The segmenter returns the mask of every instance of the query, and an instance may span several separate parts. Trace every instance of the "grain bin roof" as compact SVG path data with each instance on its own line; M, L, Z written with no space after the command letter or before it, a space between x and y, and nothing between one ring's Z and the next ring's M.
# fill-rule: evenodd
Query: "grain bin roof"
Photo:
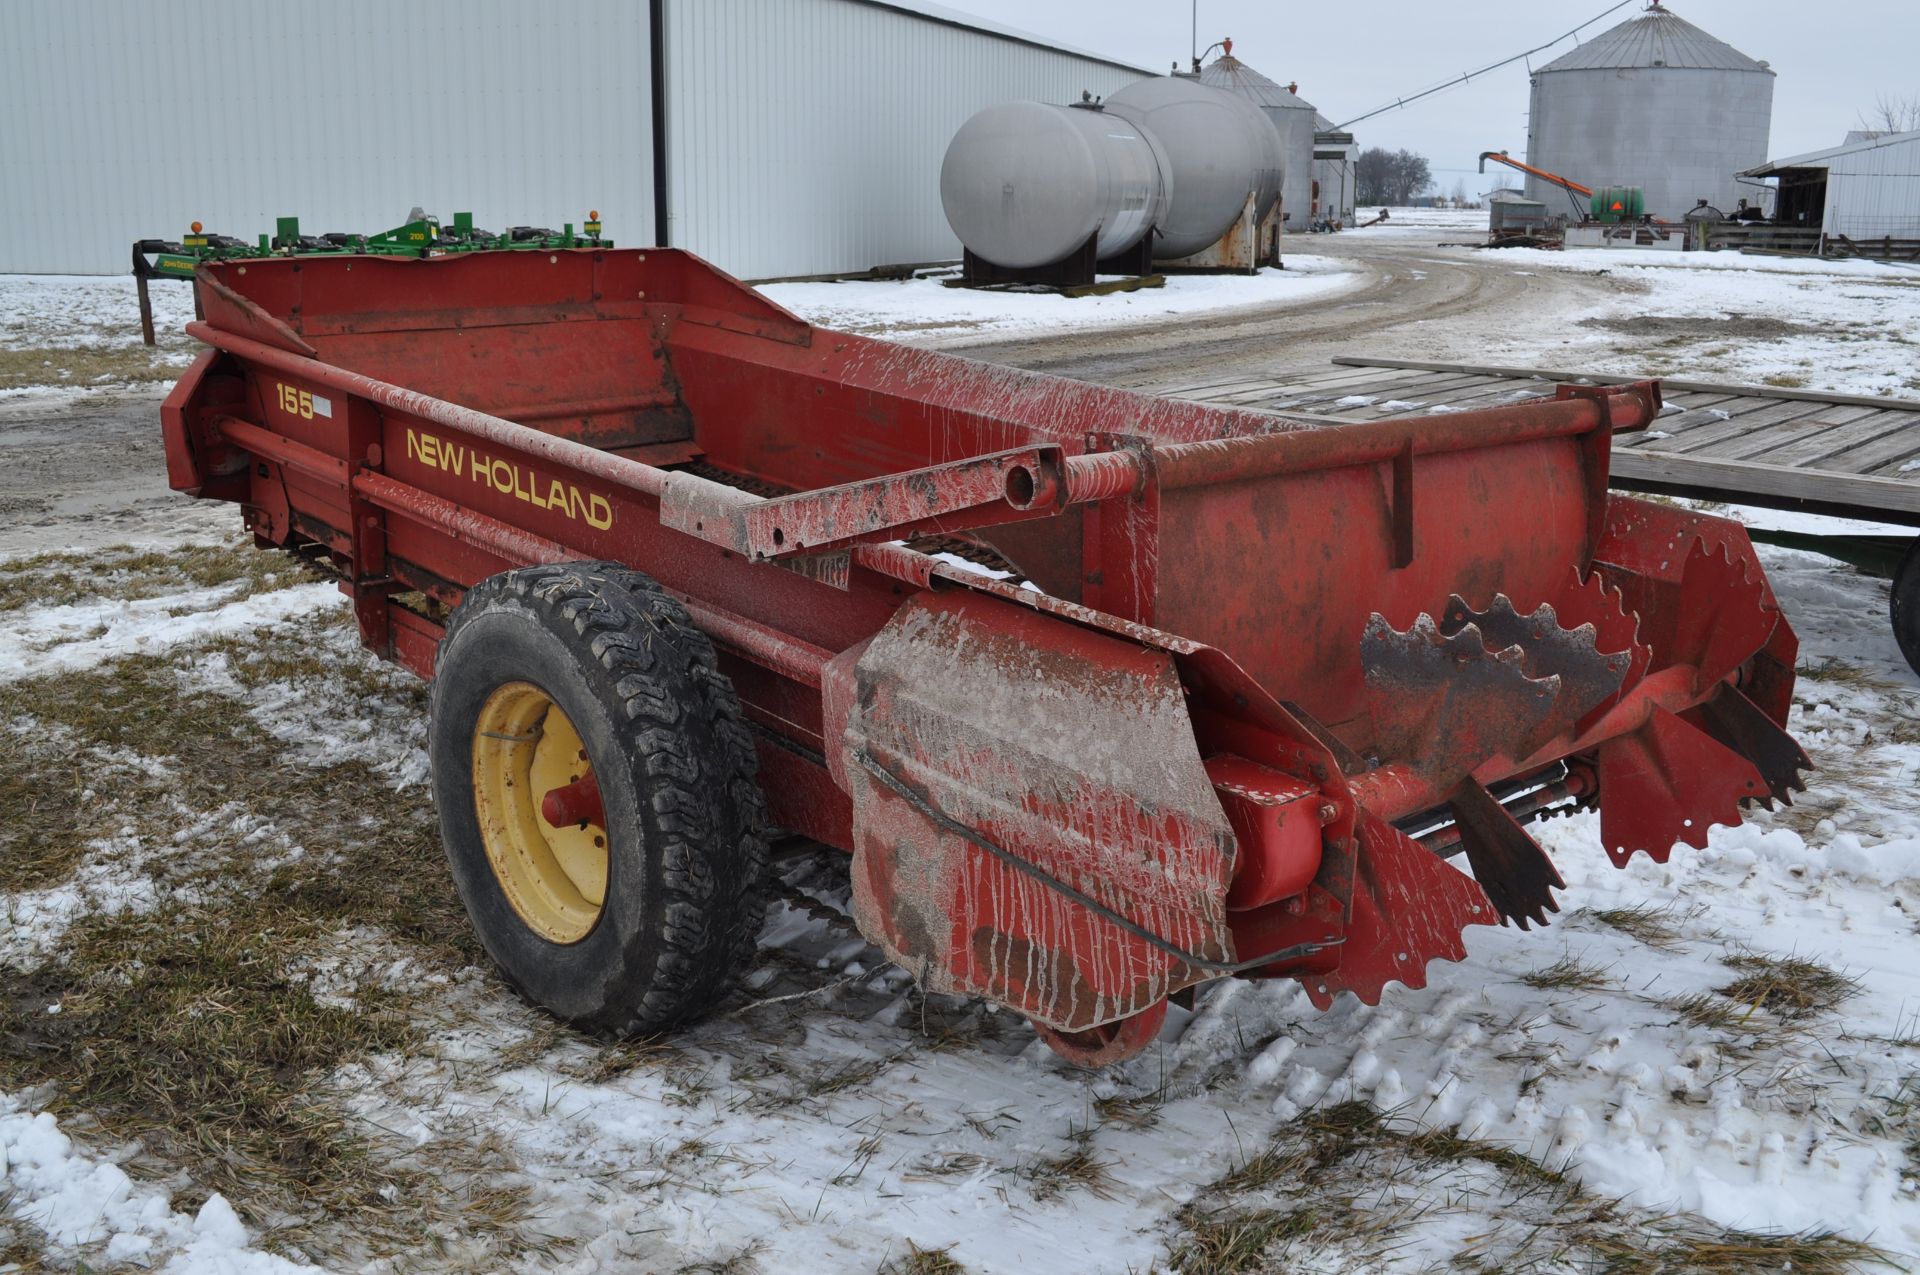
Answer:
M1203 68L1199 78L1203 84L1241 94L1262 108L1313 109L1309 104L1295 94L1229 54L1225 54Z
M1656 1L1641 17L1624 22L1545 65L1539 71L1627 68L1673 68L1772 72L1766 63L1751 58L1662 7Z

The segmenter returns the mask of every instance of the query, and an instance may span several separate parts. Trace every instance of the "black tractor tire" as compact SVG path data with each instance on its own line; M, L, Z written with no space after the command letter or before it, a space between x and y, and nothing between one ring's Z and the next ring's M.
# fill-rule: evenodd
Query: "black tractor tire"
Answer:
M508 570L473 587L454 611L439 649L428 713L432 791L452 875L479 937L508 980L524 997L569 1023L598 1035L656 1033L713 1010L755 951L763 913L767 854L765 801L757 783L755 749L731 682L718 671L713 648L680 603L647 576L614 563L583 562ZM483 705L507 684L532 684L570 719L599 786L605 813L605 898L584 937L557 943L529 924L506 892L490 858L476 807L476 744Z
M1920 537L1916 537L1906 552L1892 583L1890 609L1893 632L1901 651L1916 674L1920 674Z

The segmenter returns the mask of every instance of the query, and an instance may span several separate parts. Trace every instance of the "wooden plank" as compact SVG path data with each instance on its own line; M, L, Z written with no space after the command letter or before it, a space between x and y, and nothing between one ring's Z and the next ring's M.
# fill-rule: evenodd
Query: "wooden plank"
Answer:
M1247 376L1224 381L1211 381L1202 383L1156 388L1150 392L1157 396L1190 399L1203 402L1206 393L1216 390L1229 390L1236 387L1257 384L1278 384L1283 383L1268 377L1255 377Z
M1286 385L1314 389L1323 389L1380 379L1384 375L1392 374L1395 369L1363 369L1332 367L1324 371L1292 374L1271 378ZM1428 373L1401 370L1401 375L1410 377L1432 375Z
M1758 409L1753 404L1757 401L1701 394L1684 394L1665 399L1668 406L1680 408L1678 412L1665 412L1646 430L1618 439L1614 445L1673 452L1685 450L1685 441L1705 431L1754 427L1750 425L1735 427L1734 422L1749 419ZM1813 410L1804 406L1798 410Z
M1777 405L1780 410L1772 415L1745 414L1696 422L1677 430L1666 422L1678 418L1665 418L1655 427L1670 432L1671 438L1648 444L1648 449L1674 454L1688 454L1711 451L1722 446L1739 446L1746 439L1764 437L1783 444L1800 435L1796 431L1809 421L1832 409L1825 405L1798 403Z
M1920 422L1916 427L1886 435L1829 459L1823 467L1839 473L1873 473L1891 469L1897 472L1900 466L1920 455Z
M1920 483L1860 475L1846 475L1746 461L1710 459L1642 452L1616 452L1613 456L1613 474L1617 479L1649 481L1722 491L1730 500L1747 501L1754 497L1811 501L1920 522Z
M1617 440L1611 457L1614 485L1625 489L1648 488L1697 497L1788 509L1810 510L1840 517L1878 519L1920 526L1920 470L1901 478L1848 474L1748 460L1714 458L1623 447L1624 438ZM1291 418L1335 424L1353 423L1355 413L1287 412ZM1763 410L1817 415L1828 405L1817 402L1773 403ZM1864 452L1873 447L1885 452L1896 436L1889 434L1856 450ZM1900 444L1920 454L1920 421L1916 421L1908 442ZM1716 427L1733 423L1714 421Z
M1790 462L1772 460L1773 453L1798 449L1800 444L1813 440L1823 439L1835 428L1871 413L1871 409L1856 407L1835 407L1776 424L1761 430L1748 429L1704 446L1690 445L1674 450L1720 459L1757 460L1785 464Z
M1316 385L1311 387L1314 393L1334 397L1397 397L1409 383L1409 378L1404 375L1393 377L1382 377L1377 375L1373 378L1342 385Z
M1430 402L1429 407L1445 407L1457 410L1475 410L1529 399L1552 398L1555 393L1555 386L1549 383L1489 379L1474 387L1463 387L1461 391L1436 397Z
M1215 404L1237 402L1243 399L1271 394L1282 388L1281 384L1273 381L1249 381L1242 383L1202 392L1190 392L1166 396L1183 398L1191 401Z
M1345 367L1330 364L1327 369L1307 377L1294 378L1302 383L1323 386L1358 382L1380 377L1384 373L1399 372L1408 376L1428 376L1437 374L1421 370L1407 369L1385 369L1369 367Z
M1679 417L1662 417L1652 428L1670 435L1669 439L1647 440L1634 445L1642 448L1672 452L1684 451L1688 441L1697 438L1703 443L1718 435L1734 436L1744 431L1761 430L1824 410L1824 405L1798 402L1787 403L1758 400L1768 405L1755 411L1731 414L1726 422L1704 417L1681 425Z
M1419 374L1418 378L1394 383L1379 392L1404 401L1429 401L1439 398L1452 391L1469 387L1481 387L1496 383L1489 378L1469 375L1463 376L1444 374ZM1348 387L1351 392L1365 394L1369 392L1356 387Z
M1400 387L1396 392L1385 390L1351 397L1371 397L1371 403L1349 403L1342 408L1334 398L1334 411L1353 414L1356 421L1383 421L1388 418L1428 413L1458 397L1476 397L1498 389L1501 383L1483 380L1474 386L1455 386L1435 392ZM1388 410L1387 403L1400 403L1400 407Z
M1870 412L1863 409L1845 409L1865 412L1863 416L1768 452L1763 458L1769 463L1798 465L1813 468L1829 468L1828 460L1852 448L1866 444L1888 435L1905 431L1914 438L1913 446L1920 446L1920 430L1910 414L1884 411Z
M1382 373L1380 369L1333 369L1332 373L1308 373L1300 375L1257 377L1243 377L1215 384L1155 391L1162 396L1178 397L1211 402L1222 396L1243 394L1256 388L1263 388L1276 393L1294 391L1304 394L1315 394L1333 390L1344 393L1339 387L1349 383L1362 383L1380 380ZM1402 373L1409 377L1426 377L1434 374L1422 373Z
M1470 373L1519 378L1538 378L1556 381L1590 381L1597 384L1624 384L1647 379L1657 379L1675 390L1691 390L1822 403L1867 406L1920 413L1920 400L1901 399L1795 390L1766 386L1742 386L1667 378L1559 371L1527 368L1494 367L1358 356L1338 356L1331 361L1344 366L1395 368Z
M1330 406L1344 398L1355 397L1373 399L1375 404L1355 404L1337 410L1363 410L1383 401L1405 398L1399 385L1382 385L1369 383L1363 386L1302 387L1298 386L1285 387L1260 397L1258 401L1275 406Z

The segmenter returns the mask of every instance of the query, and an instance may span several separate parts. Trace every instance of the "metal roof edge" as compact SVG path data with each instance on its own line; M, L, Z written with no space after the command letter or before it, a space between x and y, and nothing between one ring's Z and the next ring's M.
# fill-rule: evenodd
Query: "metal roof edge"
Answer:
M1768 162L1753 169L1742 171L1736 175L1755 177L1774 175L1782 169L1826 166L1818 162L1878 148L1920 140L1920 129L1887 135Z
M1059 42L937 4L913 0L848 0L848 2L890 11L937 24L976 32L1045 51L1065 54L1149 77L1158 77L1163 73Z

